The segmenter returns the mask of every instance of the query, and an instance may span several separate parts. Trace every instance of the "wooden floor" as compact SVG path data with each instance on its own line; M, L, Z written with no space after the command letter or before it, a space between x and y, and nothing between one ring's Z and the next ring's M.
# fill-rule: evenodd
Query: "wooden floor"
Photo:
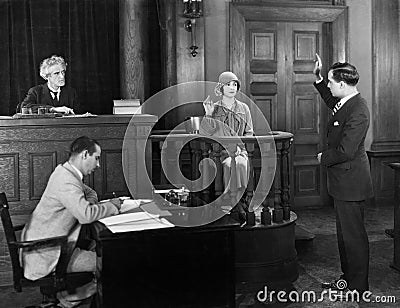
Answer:
M384 232L385 228L393 227L393 207L381 207L377 208L369 207L366 211L366 223L370 245L370 290L372 294L372 300L383 299L387 303L367 302L356 303L352 302L333 302L326 296L315 302L292 302L280 303L275 299L271 302L257 300L257 292L247 293L236 292L236 306L241 308L252 307L333 307L400 307L400 274L389 267L389 265L393 258L393 240L387 237ZM299 278L294 284L292 290L285 290L289 292L295 290L299 295L307 291L313 291L317 295L321 295L322 290L320 286L321 282L337 278L340 269L335 230L335 217L332 208L304 210L297 210L298 219L298 225L316 235L312 241L300 240L296 242L299 264ZM40 303L41 297L37 289L25 289L23 293L15 293L11 287L0 287L0 307L11 308L19 308ZM393 296L396 303L388 303L394 299L389 296Z

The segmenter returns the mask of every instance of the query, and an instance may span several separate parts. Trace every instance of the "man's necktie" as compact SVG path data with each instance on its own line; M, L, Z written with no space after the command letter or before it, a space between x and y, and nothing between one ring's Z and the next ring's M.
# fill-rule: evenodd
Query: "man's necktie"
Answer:
M50 90L51 94L52 94L53 102L58 102L58 97L57 96L58 92L55 92Z
M337 103L336 104L333 109L332 115L336 115L335 114L342 106L342 102L341 100Z

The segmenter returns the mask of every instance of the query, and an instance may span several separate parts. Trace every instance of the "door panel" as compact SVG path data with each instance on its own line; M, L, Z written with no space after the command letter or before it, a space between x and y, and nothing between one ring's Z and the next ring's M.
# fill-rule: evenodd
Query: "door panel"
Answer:
M288 131L294 133L294 140L291 152L291 201L295 206L320 205L327 199L325 185L321 181L326 180L321 174L320 167L316 158L317 153L321 151L325 132L323 128L325 116L321 114L326 110L321 108L317 92L313 86L315 78L312 72L315 59L315 52L321 54L322 46L322 23L314 22L295 23L277 22L246 22L246 31L248 39L247 54L247 77L251 96L269 122L271 129ZM262 128L257 126L257 119L254 119L256 133L262 134Z

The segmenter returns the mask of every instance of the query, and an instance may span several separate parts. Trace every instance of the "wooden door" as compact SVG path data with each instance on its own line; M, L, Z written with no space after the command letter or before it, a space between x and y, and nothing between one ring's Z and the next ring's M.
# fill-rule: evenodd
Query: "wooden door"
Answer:
M317 153L321 151L325 136L327 109L321 106L319 95L312 85L316 78L312 73L316 52L323 56L322 51L322 22L298 22L294 23L282 22L258 22L246 21L246 77L248 87L247 91L261 110L268 121L272 130L280 130L294 133L294 141L291 149L290 182L292 205L299 206L306 206L321 205L327 203L326 180L316 158ZM263 128L257 126L257 119L254 119L256 133L263 134Z

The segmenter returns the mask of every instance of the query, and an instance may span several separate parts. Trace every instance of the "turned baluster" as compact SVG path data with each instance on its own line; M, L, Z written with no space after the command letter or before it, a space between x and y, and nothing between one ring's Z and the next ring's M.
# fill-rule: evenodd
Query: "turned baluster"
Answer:
M249 178L247 187L246 192L246 200L250 205L250 201L253 197L254 187L254 180L255 182L254 175L254 166L253 162L254 156L254 152L255 146L254 148L254 143L250 142L252 143L246 143L246 149L248 154L249 170Z
M214 183L215 195L215 199L217 199L222 193L224 189L223 180L223 169L221 161L221 152L222 148L220 144L216 142L212 143L212 158L216 166L216 175Z
M229 188L230 193L231 205L233 207L240 201L238 200L237 199L237 171L236 164L235 153L237 149L237 145L235 144L228 144L228 149L229 149L228 153L231 160L230 167ZM229 170L224 170L224 172L229 172Z
M167 182L166 176L167 170L164 170L163 166L161 162L163 161L165 162L167 158L167 155L165 151L164 150L164 141L159 141L158 143L160 151L160 168L161 172L160 179L160 184L166 184Z
M289 220L290 218L290 205L289 182L289 156L290 140L284 140L283 142L281 154L281 173L282 189L282 193L281 197L282 199L283 215L283 219L285 220Z
M283 221L283 212L281 196L281 188L282 190L281 183L281 159L282 143L279 139L276 143L276 170L272 188L273 189L274 197L273 221L273 222L280 223Z
M200 142L200 146L202 157L203 163L201 164L202 168L203 180L202 186L203 188L202 192L203 200L208 203L210 202L210 196L209 187L205 187L209 178L210 178L210 170L211 166L206 161L205 163L204 159L209 157L209 154L211 146L210 146L209 142L203 141Z
M199 197L200 184L195 185L195 180L199 179L200 175L200 169L201 153L200 144L199 140L192 140L190 143L191 160L192 168L192 174L191 178L192 182L191 191L192 191L192 195ZM192 205L194 206L198 206L198 198L192 198Z
M261 169L267 172L261 172L258 185L261 187L261 192L262 196L268 195L262 202L261 223L265 225L271 225L271 215L269 207L270 204L273 204L272 189L268 191L268 184L270 173L274 171L272 165L270 162L275 159L275 154L273 145L269 143L259 143L260 152L261 164Z

